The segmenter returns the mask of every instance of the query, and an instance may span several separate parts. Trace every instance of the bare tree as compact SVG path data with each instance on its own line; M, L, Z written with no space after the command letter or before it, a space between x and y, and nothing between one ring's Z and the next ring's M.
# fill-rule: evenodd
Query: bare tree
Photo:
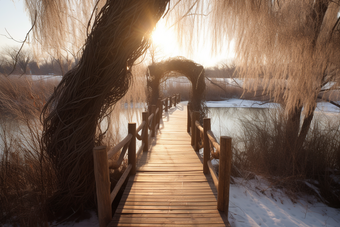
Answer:
M24 74L28 73L27 72L29 62L33 59L32 58L31 52L25 49L22 49L19 53L19 48L13 47L8 47L3 50L4 54L7 58L8 63L11 65L14 70L17 69L19 73Z

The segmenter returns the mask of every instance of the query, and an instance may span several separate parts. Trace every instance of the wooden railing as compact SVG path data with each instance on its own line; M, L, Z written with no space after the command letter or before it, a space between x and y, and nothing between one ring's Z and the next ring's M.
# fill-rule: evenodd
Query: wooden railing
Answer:
M219 211L223 211L228 216L229 198L230 179L231 169L231 162L232 156L231 141L232 141L231 137L223 136L220 137L220 145L216 140L215 136L211 130L211 123L210 118L204 118L203 123L203 127L199 121L199 112L190 112L190 104L188 104L188 111L187 115L188 119L187 124L187 131L191 136L191 144L196 152L198 152L200 148L204 148L203 155L203 173L208 174L210 173L218 192L217 199L217 207ZM219 175L217 176L210 159L210 155L214 158L219 160Z
M168 109L180 102L180 97L178 94L164 99L159 99L158 105L153 105L151 108L151 115L147 112L142 112L142 122L136 129L136 123L128 123L128 133L126 137L109 151L107 151L107 146L101 146L93 148L94 166L94 171L96 184L96 188L98 208L99 227L106 227L112 219L112 212L111 205L117 194L128 176L136 174L136 165L137 161L143 152L147 152L149 149L149 145L152 137L155 137L157 129L158 129L162 118L163 110L168 111ZM122 165L126 152L128 152L128 166L111 192L110 191L109 169L117 169ZM143 142L137 152L136 151L136 139L140 140ZM118 160L111 160L119 151L120 153ZM141 131L141 135L137 134Z

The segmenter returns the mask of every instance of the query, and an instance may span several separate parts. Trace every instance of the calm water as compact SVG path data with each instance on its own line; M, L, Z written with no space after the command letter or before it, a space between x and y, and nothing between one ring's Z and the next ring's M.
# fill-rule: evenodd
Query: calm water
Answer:
M264 120L264 114L269 112L272 109L249 108L235 108L230 107L226 108L208 108L209 110L208 117L211 118L211 127L214 134L218 141L220 136L229 136L233 138L241 136L242 132L241 122L245 119L249 119ZM128 133L128 122L136 122L137 128L142 121L142 113L144 110L144 105L136 108L125 107L121 108L118 117L111 122L114 125L113 130L113 134L118 134L119 141L123 139ZM23 138L23 135L27 129L24 125L20 125L15 121L10 122L2 122L0 129L0 154L4 150L4 140L3 142L4 133L14 135L10 139L15 139L13 140L21 139L24 144L28 145L26 141L30 138ZM327 127L330 125L334 125L338 123L340 119L340 114L336 113L331 113L315 112L314 122L318 122L321 127ZM140 141L137 142L137 148L140 144Z
M211 127L218 141L220 136L225 136L236 137L241 135L242 131L241 122L244 120L258 120L265 121L269 120L265 118L265 114L269 114L269 111L273 111L273 109L259 108L236 108L229 107L225 108L208 108L209 110L208 117L211 118ZM326 112L316 111L314 114L312 125L317 122L319 127L324 128L334 125L338 124L340 117L339 113Z

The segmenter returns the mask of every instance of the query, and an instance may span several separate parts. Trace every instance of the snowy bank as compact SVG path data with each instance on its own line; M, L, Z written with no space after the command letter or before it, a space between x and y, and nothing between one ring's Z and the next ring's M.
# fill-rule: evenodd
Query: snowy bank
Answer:
M321 226L336 227L340 226L340 210L328 207L327 205L317 202L312 198L303 198L293 201L281 190L271 188L270 184L265 180L258 179L248 180L237 178L236 180L236 184L232 184L230 190L229 213L229 221L231 225L236 227L265 226L271 227L276 226L288 227L293 226Z
M210 101L206 102L207 107L212 107L210 108L217 107L225 107L244 108L272 108L279 107L279 104L275 103L271 103L259 101L251 100L247 100L232 98L234 99L229 99L221 101ZM340 108L339 108L332 104L328 102L318 102L317 105L316 111L332 112L336 113L340 113Z

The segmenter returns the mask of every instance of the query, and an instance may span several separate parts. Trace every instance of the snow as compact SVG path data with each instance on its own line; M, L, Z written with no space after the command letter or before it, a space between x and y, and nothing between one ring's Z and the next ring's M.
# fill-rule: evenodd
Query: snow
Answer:
M279 105L275 103L266 103L264 102L251 100L247 100L232 98L233 99L229 99L222 101L210 101L206 102L207 107L224 107L251 108L271 108L278 107Z
M58 224L52 223L51 226L54 227L99 227L99 223L97 215L93 212L91 212L91 217L92 218L88 219L74 223L70 222L71 223L65 223L57 225Z
M230 190L229 215L229 221L231 225L237 227L260 226L323 226L336 227L340 226L340 210L328 207L324 204L307 197L294 200L294 203L282 190L271 188L269 183L263 179L244 180L244 179L239 178L235 180L237 184L232 184Z
M259 101L251 100L246 100L234 98L230 99L229 99L222 101L210 101L206 102L207 107L225 107L246 108L274 108L279 106L279 104L275 103L271 103ZM340 108L339 108L332 104L328 102L318 102L317 105L316 111L332 112L336 113L340 113Z

